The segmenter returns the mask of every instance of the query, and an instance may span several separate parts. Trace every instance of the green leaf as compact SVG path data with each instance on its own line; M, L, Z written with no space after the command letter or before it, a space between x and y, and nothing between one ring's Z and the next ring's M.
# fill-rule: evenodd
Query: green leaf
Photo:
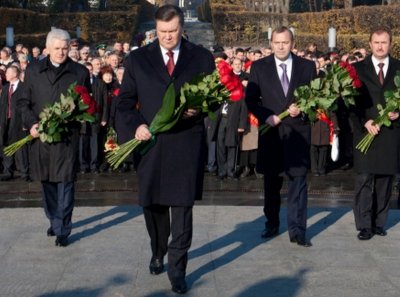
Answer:
M398 72L394 79L394 82L397 88L400 88L400 73Z
M157 133L160 128L167 122L170 120L174 113L176 99L174 82L173 84L172 82L168 87L164 95L163 100L162 106L156 114L151 124L151 129L153 133Z

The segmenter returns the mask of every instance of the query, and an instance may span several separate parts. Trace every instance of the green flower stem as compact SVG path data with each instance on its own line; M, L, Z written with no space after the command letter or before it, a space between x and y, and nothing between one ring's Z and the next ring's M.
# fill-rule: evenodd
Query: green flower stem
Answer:
M4 148L4 153L6 156L10 156L14 155L16 151L17 151L21 148L26 144L34 139L31 135L29 135L24 138Z
M131 153L143 142L137 139L133 139L119 146L119 148L115 150L111 151L106 154L106 158L108 162L111 166L114 169L118 168L120 165L129 155Z
M271 128L272 127L268 124L266 123L264 124L259 126L259 131L260 135L263 135L268 132ZM289 116L289 112L286 110L278 115L279 119L282 120L287 117Z
M366 154L373 141L375 137L375 135L369 133L363 137L361 141L357 144L356 149L357 149L361 152L365 154Z

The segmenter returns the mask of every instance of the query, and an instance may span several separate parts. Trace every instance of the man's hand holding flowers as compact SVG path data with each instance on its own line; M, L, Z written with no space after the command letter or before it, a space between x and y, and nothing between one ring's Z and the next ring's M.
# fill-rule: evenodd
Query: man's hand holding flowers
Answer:
M34 138L38 138L40 135L38 131L39 125L40 124L36 123L31 127L30 131L30 135Z

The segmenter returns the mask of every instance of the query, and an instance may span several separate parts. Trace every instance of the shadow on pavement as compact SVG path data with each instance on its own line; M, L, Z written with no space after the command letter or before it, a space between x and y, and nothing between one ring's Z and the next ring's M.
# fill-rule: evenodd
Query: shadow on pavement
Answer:
M331 208L317 209L311 208L313 209L308 209L308 219L317 214L323 212L329 212L329 214L328 214L311 225L308 225L307 230L307 236L310 240L311 239L315 237L330 226L333 225L341 218L346 214L352 210L348 208Z
M83 230L77 233L73 233L69 238L69 242L73 243L85 237L91 236L99 232L125 222L138 216L142 215L142 210L140 207L130 206L117 206L105 212L73 223L73 229L75 229L98 221L100 223L88 229ZM120 216L113 219L104 223L101 223L101 220L111 216L118 215L116 214L121 214Z
M238 258L260 245L266 243L275 238L263 239L260 237L261 231L264 225L265 216L260 216L255 220L237 225L234 230L200 247L189 252L189 259L200 257L204 255L233 245L235 248L220 256L212 260L191 273L187 277L188 282L192 284L206 274L234 261ZM351 209L342 208L338 209L328 209L331 212L307 228L307 234L309 238L315 237L330 226L334 224ZM279 232L281 234L287 232L286 216L287 214L285 210L282 210L280 214L281 225ZM321 212L325 212L328 210L326 209L308 210L308 216L309 220L313 216ZM255 226L260 226L260 234L255 234L254 230Z
M112 278L100 288L78 288L71 290L64 290L56 292L45 293L35 297L90 297L94 297L101 296L105 292L108 287L113 287L127 283L132 281L131 277L124 274L119 274ZM116 293L113 297L125 297L124 295Z
M301 269L297 274L292 277L277 277L260 282L257 283L247 288L241 292L237 295L235 297L264 296L273 297L294 297L298 295L298 291L303 285L304 279L304 275L309 271L306 269Z

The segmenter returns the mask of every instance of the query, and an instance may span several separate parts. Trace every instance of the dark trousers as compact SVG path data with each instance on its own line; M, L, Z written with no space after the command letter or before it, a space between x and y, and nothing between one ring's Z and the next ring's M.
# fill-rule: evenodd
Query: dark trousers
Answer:
M188 251L191 245L192 237L192 223L193 219L191 207L153 205L148 207L143 208L146 225L151 241L151 246L153 258L163 258L168 251L168 275L171 280L175 278L185 277L188 258ZM172 236L170 243L168 245L168 240L170 233Z
M4 173L8 175L13 176L14 174L14 165L17 167L21 174L21 177L24 178L29 176L29 164L28 149L28 145L25 145L20 149L16 152L14 156L3 156L3 161Z
M80 154L80 169L83 170L90 170L88 169L94 170L99 168L99 137L98 133L92 132L91 131L90 135L85 135L87 134L80 135L80 146L79 150Z
M392 190L393 176L389 175L361 174L358 174L356 178L355 189L355 196L353 206L354 217L357 230L366 229L370 229L376 227L381 227L383 228L386 222Z
M236 162L235 157L236 151L236 147L226 146L226 138L228 121L226 117L222 117L219 124L217 138L217 147L216 149L217 153L218 175L221 176L225 176L227 175L232 177L234 175Z
M213 172L216 171L217 166L216 157L216 143L215 141L212 141L208 142L208 153L207 164L207 168L209 172Z
M306 176L300 176L298 177L289 177L287 203L287 214L288 230L290 238L294 238L296 236L304 237L305 235L307 219L307 191ZM268 228L272 228L279 227L280 224L279 219L279 215L281 200L280 191L283 184L283 177L279 176L264 175L264 191L265 195L264 200L264 213L267 219L266 226Z
M329 145L320 145L322 146L311 145L311 169L313 173L325 174L328 160Z
M72 215L74 204L74 182L46 182L42 181L42 189L45 213L50 222L50 226L54 232L58 236L67 236L71 233L72 227Z
M255 165L257 161L257 149L252 150L240 151L239 165L243 167L255 167Z

